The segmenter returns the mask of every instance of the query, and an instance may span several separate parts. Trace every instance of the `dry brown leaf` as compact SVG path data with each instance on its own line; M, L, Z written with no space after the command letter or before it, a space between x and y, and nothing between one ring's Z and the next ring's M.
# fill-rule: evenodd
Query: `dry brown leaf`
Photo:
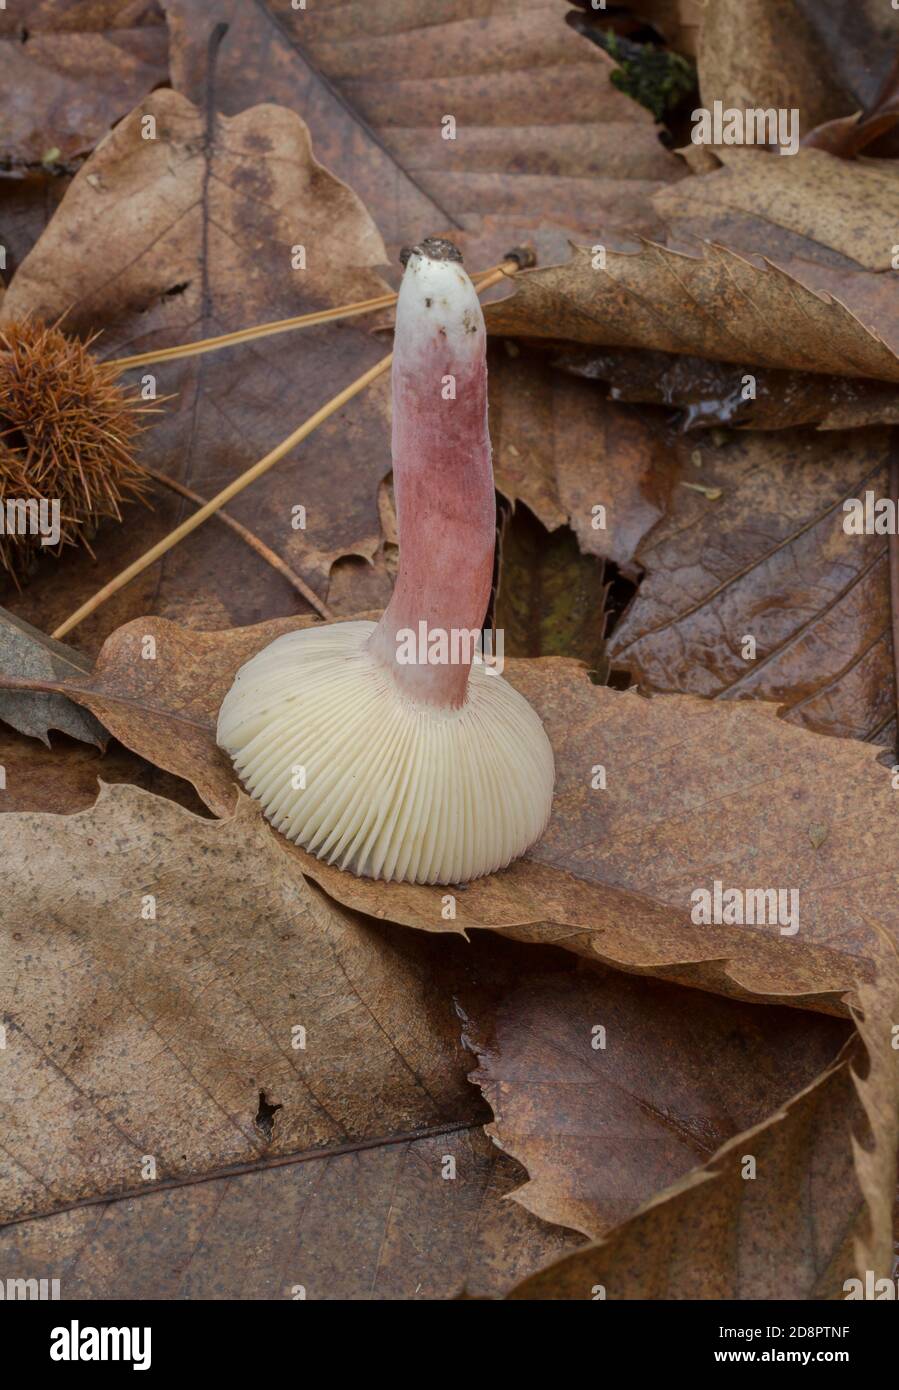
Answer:
M473 1075L495 1115L486 1132L528 1170L529 1181L512 1194L532 1214L599 1239L660 1191L709 1158L728 1140L760 1123L831 1066L847 1039L848 1025L823 1017L708 997L699 1002L691 992L656 981L638 980L593 967L551 973L523 972L513 986L461 996L466 1041L480 1060Z
M892 748L897 740L887 538L845 533L846 499L888 495L889 432L875 429L834 432L733 433L721 444L704 434L677 443L682 477L722 491L715 505L685 488L673 488L666 515L636 553L645 577L607 644L610 658L645 689L686 692L719 699L753 698L778 701L785 718L821 733L872 740ZM754 654L748 655L747 637L755 640Z
M611 560L628 573L640 541L664 515L671 487L667 444L660 430L637 412L609 403L593 385L548 369L543 357L508 344L495 347L489 357L490 427L497 489L514 503L522 500L549 531L567 524L573 530L583 553ZM605 507L604 526L596 525L596 505Z
M451 998L457 989L508 977L508 965L465 944L393 931L339 908L303 882L245 797L234 820L216 825L133 787L104 787L95 805L78 815L13 814L3 821L9 891L0 936L0 1016L4 1024L2 1112L5 1158L0 1198L0 1268L42 1268L49 1257L68 1297L230 1297L290 1297L301 1282L310 1297L450 1297L466 1283L491 1294L580 1242L571 1231L552 1230L501 1201L521 1177L514 1162L497 1157L477 1128L483 1109L469 1083ZM267 1257L250 1265L232 1258L251 1233Z
M576 662L551 658L507 663L506 675L539 711L556 755L556 795L550 827L529 857L452 895L456 917L447 918L444 888L357 879L279 841L300 870L346 906L435 933L486 927L520 939L561 944L606 963L719 992L844 1013L843 993L869 974L871 933L863 914L878 917L899 938L895 912L897 808L890 775L871 745L819 737L778 718L774 706L752 702L710 702L690 696L645 696L594 686ZM219 815L232 814L235 774L213 740L218 707L240 665L279 634L305 624L305 619L279 620L231 632L196 633L152 617L124 627L108 641L91 677L52 685L90 708L123 744L196 786L205 803ZM690 897L698 888L711 892L716 879L726 887L796 889L800 899L800 931L784 935L778 925L694 925ZM156 659L141 659L146 636L155 637ZM817 849L809 837L810 825L828 832ZM593 788L599 766L605 769L606 789Z
M243 797L234 818L218 823L202 820L170 802L128 786L104 786L94 808L68 817L19 812L5 818L2 1013L6 1026L2 1104L6 1156L0 1210L6 1220L124 1191L140 1191L152 1157L155 1180L178 1180L298 1151L405 1134L423 1127L454 1128L477 1121L477 1107L466 1079L449 998L460 949L443 977L437 943L401 932L398 939L331 902L303 881L251 802ZM266 1127L258 1118L263 1102L279 1108Z
M86 809L96 801L101 781L109 783L128 783L175 801L200 816L209 814L190 784L154 766L110 739L102 755L96 748L63 735L54 735L51 747L47 747L0 724L0 767L4 784L0 789L0 814L16 811L44 811L65 814Z
M858 1021L860 1045L850 1048L849 1055L800 1092L776 1115L724 1145L710 1161L646 1203L639 1212L601 1241L580 1249L522 1282L506 1296L515 1299L845 1299L847 1279L889 1278L893 1271L891 1218L899 1137L899 1056L893 1046L893 1027L899 1000L899 979L894 948L881 952L879 984L861 988L866 1017ZM746 1157L755 1159L755 1179L747 1179ZM855 1076L852 1065L865 1068L864 1080Z
M637 252L606 250L605 269L594 268L591 248L577 246L566 264L527 271L518 276L511 296L486 308L489 332L625 347L638 347L765 367L874 378L891 382L899 380L899 358L836 299L808 288L773 263L760 267L743 256L711 243L688 253L645 242ZM719 174L688 180L690 184L706 184Z
M104 327L105 355L147 350L380 293L386 287L372 268L385 258L380 235L357 197L316 162L300 118L272 105L208 123L182 96L161 89L123 121L83 166L39 244L17 271L2 305L4 320L29 313L51 320L65 312L72 331ZM138 369L137 382L151 372L159 395L174 394L144 438L141 458L209 497L258 459L336 392L382 356L385 349L356 323L338 323L205 356ZM233 512L321 593L333 558L347 551L371 555L378 544L377 488L389 465L387 389L383 381L347 406L233 506ZM285 581L234 537L206 527L103 608L78 633L87 647L123 618L154 607L207 627L293 610L297 597ZM173 526L184 504L167 496L150 512L131 508L124 525L103 533L100 565L68 556L10 607L48 629ZM291 268L294 246L307 246L306 270ZM142 139L144 115L156 119L157 139ZM294 525L296 506L306 507L305 529Z
M67 163L90 150L135 103L168 78L168 36L162 11L143 0L116 0L102 4L83 2L68 6L32 0L27 7L12 5L0 11L0 85L6 95L0 157L9 167Z
M698 48L698 66L701 101L708 108L716 99L726 106L799 109L802 134L824 121L850 114L872 102L899 38L899 14L879 0L854 0L849 4L821 5L818 0L716 0L705 7Z
M477 1127L309 1156L298 1161L157 1191L8 1226L0 1232L0 1272L28 1270L33 1278L59 1278L63 1299L295 1299L303 1289L306 1299L446 1299L465 1288L478 1297L499 1296L511 1283L583 1242L575 1233L545 1224L505 1198L521 1176L517 1163L499 1154ZM455 1162L455 1179L444 1179L448 1158Z
M872 369L867 350L845 336L838 341L843 367L817 367L814 362L824 324L814 300L843 307L835 323L847 316L857 321L892 354L899 352L899 292L891 262L895 241L892 209L899 194L899 175L892 160L849 162L818 148L801 149L795 156L782 158L757 149L726 147L719 152L726 165L717 171L659 192L653 203L669 226L669 241L687 245L693 238L712 241L741 256L760 257L816 296L810 303L803 290L794 290L795 304L776 306L778 335L791 339L800 331L796 310L809 305L805 333L810 342L810 358L785 364L806 370L842 371L846 375L895 380L895 372ZM723 300L721 309L730 315L731 307Z
M566 25L564 6L540 0L511 4L506 0L411 0L294 9L289 0L249 7L238 0L220 0L214 17L230 24L217 61L216 94L222 111L234 113L261 96L293 106L306 121L323 162L359 192L392 249L429 233L465 229L466 257L475 268L492 262L524 238L535 242L543 259L561 228L591 230L598 219L651 233L660 227L648 198L661 184L683 174L678 162L660 143L650 114L610 84L613 61ZM173 41L173 85L199 103L206 88L206 45L212 21L205 0L166 0ZM441 123L448 112L457 121L456 140L443 138Z
M808 260L856 270L884 272L883 304L896 314L897 295L890 291L899 172L890 160L850 163L821 149L805 148L793 156L779 157L748 147L726 147L720 152L725 167L701 178L685 180L655 195L655 206L678 231L692 231L740 250L757 252L791 270L793 261Z

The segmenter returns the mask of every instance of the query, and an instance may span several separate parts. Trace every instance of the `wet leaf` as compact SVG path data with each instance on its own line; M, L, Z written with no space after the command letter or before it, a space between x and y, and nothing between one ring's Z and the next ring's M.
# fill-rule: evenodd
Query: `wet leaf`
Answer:
M678 424L684 432L721 426L762 430L790 428L808 424L824 429L858 428L877 423L899 423L899 393L895 384L855 378L753 368L685 355L630 349L588 349L571 347L553 354L553 364L577 376L608 383L611 401L672 406L682 411ZM747 394L747 372L753 377L753 394Z

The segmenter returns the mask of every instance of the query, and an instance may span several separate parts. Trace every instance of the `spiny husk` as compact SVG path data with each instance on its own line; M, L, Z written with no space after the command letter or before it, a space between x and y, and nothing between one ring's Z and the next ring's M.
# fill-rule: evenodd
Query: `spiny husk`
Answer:
M58 328L27 319L0 328L0 509L11 499L60 500L60 543L51 553L59 554L63 545L83 544L90 550L89 539L104 518L121 519L121 503L142 497L149 488L148 476L133 455L133 444L148 408L121 387L116 369L96 360L89 350L94 339L84 342L66 335ZM39 534L0 534L0 567L8 572L17 586L30 573L43 546Z

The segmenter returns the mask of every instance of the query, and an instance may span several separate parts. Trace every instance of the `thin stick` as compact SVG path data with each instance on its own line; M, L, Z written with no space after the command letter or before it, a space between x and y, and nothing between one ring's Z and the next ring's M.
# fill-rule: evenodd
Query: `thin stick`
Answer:
M254 326L187 344L121 358L110 359L103 365L110 365L123 372L134 367L181 359L222 349L263 337L275 335L318 324L367 314L394 305L398 294L391 292L378 297ZM494 267L472 276L473 281L478 284L504 267ZM517 270L517 263L503 262L504 266Z
M225 511L221 510L216 513L219 520L236 534L286 580L320 616L331 621L335 615L307 583L255 534ZM158 483L198 506L206 506L207 499L169 476L145 467L145 472Z
M104 586L57 628L51 636L58 639L67 634L86 617L177 544L223 506L271 468L327 419L389 368L393 356L392 351L322 407L252 467L226 487L190 517Z
M221 491L189 518L104 586L57 628L51 635L57 639L63 637L106 601L171 549L212 515L266 472L313 432L321 424L389 368L393 357L392 351L312 415L279 445ZM521 264L517 261L511 261L480 278L477 288L479 294L516 272Z

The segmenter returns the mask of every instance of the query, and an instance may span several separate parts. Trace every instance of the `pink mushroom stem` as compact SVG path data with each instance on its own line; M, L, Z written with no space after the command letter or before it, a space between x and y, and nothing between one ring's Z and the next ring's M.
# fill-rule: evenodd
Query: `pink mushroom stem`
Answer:
M457 708L465 702L471 661L471 635L482 626L490 596L495 542L495 498L487 415L486 330L479 300L455 246L432 238L410 252L398 300L392 376L393 412L392 450L399 547L399 571L394 593L370 640L370 652L390 670L399 688L412 699L445 708ZM410 633L420 657L431 651L431 659L409 661Z

